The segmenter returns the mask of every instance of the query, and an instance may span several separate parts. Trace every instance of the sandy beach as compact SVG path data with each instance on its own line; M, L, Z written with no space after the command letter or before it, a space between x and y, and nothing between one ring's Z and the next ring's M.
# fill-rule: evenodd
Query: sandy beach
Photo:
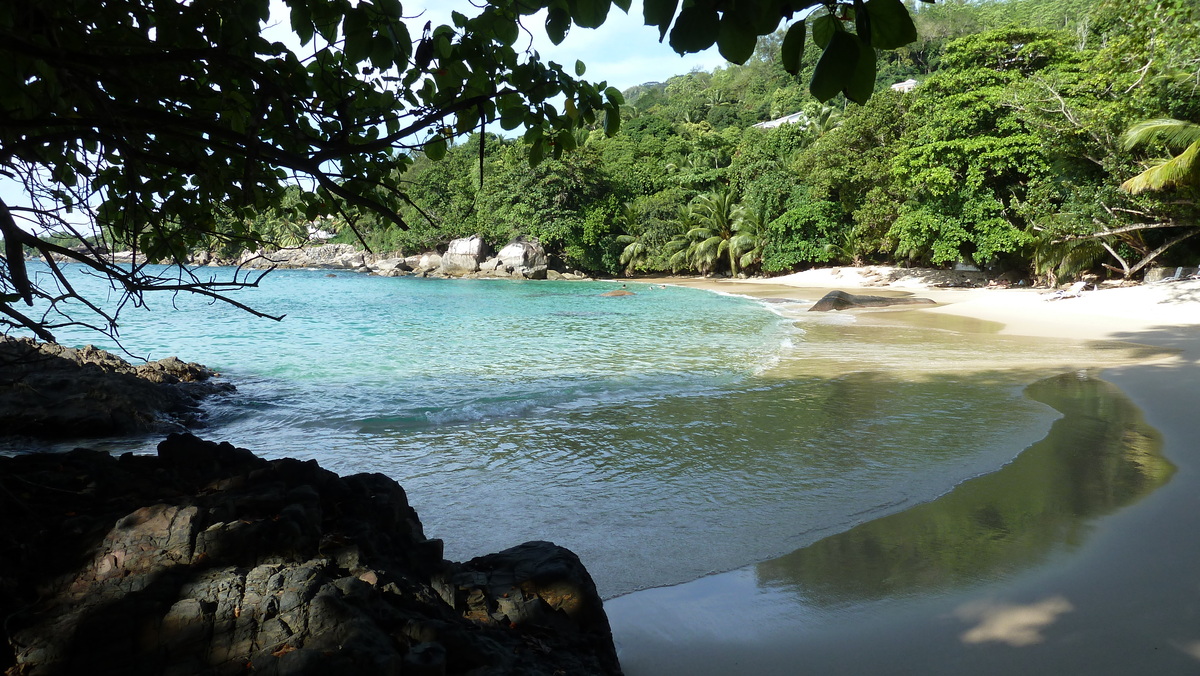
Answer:
M747 570L711 576L679 587L646 590L612 600L607 604L627 674L1171 674L1200 673L1200 418L1200 279L1087 291L1078 297L1053 300L1050 291L1032 289L936 288L930 278L907 277L880 286L878 271L851 268L811 271L765 280L658 280L733 294L811 302L831 288L866 295L912 294L938 303L918 310L855 310L858 319L994 333L1030 341L1029 360L1040 364L1039 341L1058 347L1072 340L1086 359L1105 354L1095 346L1139 344L1150 348L1099 361L1100 378L1116 386L1161 438L1161 453L1175 468L1165 484L1117 511L1086 520L1085 536L1071 536L1070 546L1034 565L990 572L973 583L902 596L808 608L767 589Z

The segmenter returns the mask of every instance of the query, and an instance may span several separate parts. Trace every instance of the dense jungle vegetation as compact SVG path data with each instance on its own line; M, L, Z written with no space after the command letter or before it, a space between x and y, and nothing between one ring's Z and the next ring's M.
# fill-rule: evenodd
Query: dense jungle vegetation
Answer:
M685 74L626 90L619 134L605 136L602 119L574 134L571 151L531 166L528 144L492 133L462 137L437 161L417 153L404 179L411 202L394 204L411 226L407 231L363 211L345 214L372 249L416 253L477 232L496 247L518 237L536 238L570 265L614 275L664 271L711 274L772 274L823 264L884 263L943 266L962 262L1060 281L1088 270L1135 277L1148 264L1195 265L1200 253L1196 181L1200 168L1200 8L1191 0L1010 0L987 2L911 3L920 40L893 52L881 52L875 94L864 106L837 97L822 106L806 88L820 51L807 50L802 73L790 76L779 63L781 33L762 42L747 64ZM272 212L262 215L259 227L292 245L304 239L307 223ZM793 121L767 130L754 125L793 114ZM338 241L356 240L344 217ZM918 83L908 93L890 88L908 79ZM1156 172L1153 157L1176 157Z

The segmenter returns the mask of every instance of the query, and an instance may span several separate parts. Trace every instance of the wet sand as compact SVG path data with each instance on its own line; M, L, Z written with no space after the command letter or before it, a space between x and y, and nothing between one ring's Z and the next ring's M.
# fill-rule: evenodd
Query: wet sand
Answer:
M919 562L853 575L855 561L895 556L895 552L862 553L852 543L880 541L852 535L770 562L668 588L647 590L611 600L607 604L627 674L1171 674L1200 673L1200 382L1200 281L1179 282L1088 292L1081 297L1055 300L1035 290L840 287L830 271L762 282L688 281L684 283L721 292L811 302L827 287L865 294L912 293L938 301L938 307L913 311L857 311L858 324L896 324L982 336L989 334L1026 341L1029 365L1073 368L1077 359L1105 367L1100 376L1120 389L1096 399L1095 408L1080 414L1100 419L1129 418L1119 435L1154 437L1154 449L1173 466L1173 472L1158 470L1159 482L1120 506L1094 513L1082 509L1071 527L1056 535L1063 543L1019 565L1002 558L987 570L923 567ZM821 599L815 590L771 583L772 575L791 565L801 580L819 580L819 559L851 594ZM1014 475L1032 449L1001 471L1010 479L997 490L1026 491L1038 473ZM914 571L914 580L881 579L899 570ZM933 505L933 515L900 514L897 519L945 518ZM920 550L924 555L955 544L933 542ZM883 593L853 592L879 583ZM1018 359L1006 358L1004 368L1021 368ZM1007 524L1018 535L1032 524ZM1123 487L1121 478L1108 477L1106 486ZM1129 343L1153 346L1138 353ZM987 513L967 511L986 523ZM836 556L847 556L839 573ZM947 569L959 582L946 583ZM884 527L903 533L903 524Z

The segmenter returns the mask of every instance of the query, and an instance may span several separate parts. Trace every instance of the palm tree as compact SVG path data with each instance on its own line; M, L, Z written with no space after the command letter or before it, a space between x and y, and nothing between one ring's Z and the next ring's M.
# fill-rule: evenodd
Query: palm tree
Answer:
M811 112L813 113L808 117L807 128L812 133L814 137L818 137L842 125L842 117L843 111L833 106L823 105Z
M1184 147L1183 151L1174 157L1152 160L1150 168L1122 183L1121 189L1134 194L1148 190L1160 190L1170 187L1200 182L1200 125L1175 119L1155 119L1141 122L1128 129L1124 136L1124 145L1128 149L1160 139L1168 148Z
M663 248L663 252L667 257L667 263L673 273L688 268L692 266L691 253L691 241L689 235L697 224L697 217L694 210L689 206L684 206L679 208L675 222L676 231Z
M738 272L738 255L730 243L737 233L739 223L743 218L744 210L740 205L734 192L725 187L719 191L699 196L694 203L696 213L699 218L699 224L688 232L688 238L692 243L690 247L692 263L706 275L720 266L722 258L727 257L732 275L736 276Z
M625 202L622 206L615 223L624 233L616 238L617 243L625 245L619 259L621 264L625 266L625 276L631 276L636 269L644 266L649 257L650 250L644 239L644 232L637 235L629 234L632 232L642 230L641 223L641 213L629 202Z
M736 257L741 268L745 270L761 262L763 252L767 242L767 225L770 219L768 210L763 204L756 209L743 208L741 217L735 224L736 233L730 240L730 250L732 255Z

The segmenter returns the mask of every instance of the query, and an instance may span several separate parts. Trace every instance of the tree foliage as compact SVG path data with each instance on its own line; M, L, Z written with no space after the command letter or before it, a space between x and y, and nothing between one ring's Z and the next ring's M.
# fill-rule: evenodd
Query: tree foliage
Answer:
M122 0L13 1L0 8L0 175L24 194L0 203L0 231L7 245L0 273L0 321L52 339L56 308L63 297L77 297L59 268L60 260L76 261L108 277L135 302L147 290L187 290L220 297L220 290L256 283L243 277L208 283L184 269L170 283L156 277L145 265L152 261L184 262L192 248L252 247L282 234L265 213L287 207L309 220L337 214L351 230L384 221L404 230L410 225L405 206L420 211L402 178L415 159L442 160L460 136L479 130L479 165L486 164L487 124L523 131L529 164L560 159L587 139L578 130L600 126L610 135L620 130L623 96L614 88L581 80L586 67L578 62L572 72L516 48L524 17L546 9L544 31L557 44L572 27L593 28L603 23L613 5L628 12L630 0L488 0L473 17L454 12L452 25L417 25L405 19L400 0L285 0L290 27L303 46L298 54L264 36L263 24L271 19L268 0L238 2ZM783 72L800 73L810 21L822 53L810 87L824 101L839 92L862 102L874 92L875 48L894 49L915 38L912 19L901 1L748 0L733 6L714 0L646 0L643 17L682 54L715 45L733 63L745 63L754 55L761 36L771 36L783 20L801 17L776 44ZM745 119L730 100L714 94L695 114L721 126ZM28 248L53 268L52 282L31 280L21 255ZM582 244L598 240L607 209L584 215ZM134 251L133 268L120 267L108 253L118 247ZM80 246L66 247L39 233L71 234ZM547 239L566 238L574 225L547 226ZM644 176L642 193L660 188L655 176ZM694 181L715 186L706 164ZM116 319L101 312L102 328L115 331ZM718 143L712 171L727 162ZM280 243L295 241L294 228L285 230Z
M1140 169L1139 149L1127 150L1121 133L1136 120L1160 114L1185 114L1199 99L1180 66L1200 58L1194 43L1142 44L1135 53L1130 34L1183 40L1174 14L1100 0L1077 3L1078 15L1062 11L1049 0L1011 0L1004 2L936 5L914 13L916 25L932 32L920 42L881 58L876 93L866 104L816 101L802 92L821 54L809 50L799 78L780 66L783 31L763 40L745 64L692 73L626 90L623 128L610 138L594 131L577 144L588 152L592 187L580 194L575 217L538 205L523 212L522 234L545 227L538 222L570 220L571 243L558 236L558 254L595 272L781 272L825 262L894 262L925 265L971 263L1055 280L1109 265L1122 276L1136 274L1152 261L1188 260L1190 239L1175 241L1195 219L1194 192L1185 186L1172 193L1127 195L1116 188ZM495 237L498 247L509 231L489 229L491 214L511 211L507 204L547 202L540 192L517 175L490 166L485 174L506 177L462 193L460 199L495 205L474 211L470 227ZM735 195L741 230L724 229L715 239L699 207L719 195ZM418 164L409 176L431 186L418 202L431 201L455 179L432 165ZM470 167L479 147L472 140L451 148L442 164ZM766 130L752 126L781 112L794 113L794 122ZM883 85L918 75L919 85L909 93L888 90ZM1171 66L1156 74L1155 65L1169 54ZM1021 20L1017 27L1002 20L1009 14ZM1107 20L1115 10L1127 19L1121 22Z
M1147 131L1129 148L1122 134L1141 120L1200 120L1200 11L1192 0L1002 0L924 4L877 0L859 2L647 0L644 18L679 52L715 45L735 64L619 91L515 46L532 13L546 9L544 30L553 41L606 20L614 0L492 0L443 27L405 21L396 0L287 0L289 26L306 46L296 54L263 36L268 2L16 1L0 8L0 183L18 187L23 199L0 202L0 227L7 247L0 271L0 321L49 336L55 325L73 320L54 314L55 302L73 295L58 260L73 260L109 277L136 302L143 290L168 289L213 294L256 281L239 274L217 283L185 269L164 280L146 262L184 261L195 248L229 251L295 243L316 223L341 229L340 239L409 252L438 248L453 238L477 232L496 247L517 236L536 237L568 265L610 274L672 270L732 274L748 270L783 271L828 261L886 261L936 265L969 262L1058 278L1104 265L1124 276L1195 253L1196 200L1194 139L1174 146ZM1159 170L1159 189L1132 193L1147 154L1178 153ZM52 274L29 280L22 252L50 261ZM765 130L754 125L789 113L794 122ZM133 249L134 265L118 265L110 251ZM912 92L890 91L889 84L916 79ZM97 328L115 328L115 318L101 313Z

